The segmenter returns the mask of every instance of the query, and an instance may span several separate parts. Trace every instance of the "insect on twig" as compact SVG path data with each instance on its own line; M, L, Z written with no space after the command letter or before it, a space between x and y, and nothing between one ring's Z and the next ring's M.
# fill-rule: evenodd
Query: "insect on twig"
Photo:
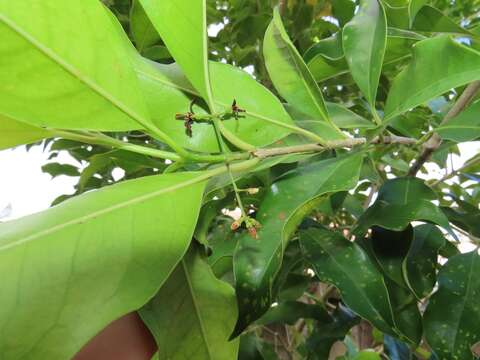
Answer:
M195 102L194 98L190 103L189 110L190 111L184 114L177 113L174 117L178 120L184 120L185 132L187 136L191 138L193 134L192 129L192 125L194 121L194 115L193 106Z
M237 105L236 99L234 99L232 105L231 104L231 109L234 117L237 121L239 117L239 113L244 112L246 112L246 110L242 109L239 107Z

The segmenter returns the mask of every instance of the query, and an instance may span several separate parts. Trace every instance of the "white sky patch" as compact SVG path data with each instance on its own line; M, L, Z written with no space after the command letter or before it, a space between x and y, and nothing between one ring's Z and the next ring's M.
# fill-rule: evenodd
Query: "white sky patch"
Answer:
M122 169L118 167L117 167L113 169L111 173L112 176L115 181L119 181L121 179L125 176L125 171Z
M440 179L448 173L452 172L453 170L457 170L464 165L465 162L480 152L480 142L465 142L458 145L460 152L460 156L454 154L448 159L447 164L447 168L441 168L436 164L432 162L427 163L425 166L428 172L427 174L418 172L417 177L427 180L434 179Z
M249 65L243 68L243 70L244 70L248 73L253 76L254 71L254 67L253 65Z
M339 26L339 23L337 19L333 17L329 16L322 16L322 19L333 24L337 26Z
M216 37L218 34L225 26L223 23L216 23L208 26L207 31L209 37Z
M3 221L20 217L47 209L55 198L61 195L74 193L74 185L78 182L78 177L60 176L52 179L50 175L42 172L41 166L49 162L56 162L64 164L71 164L80 167L80 164L66 152L61 152L58 157L49 161L48 158L50 154L40 146L36 146L32 148L27 152L26 148L24 146L13 149L0 151L0 211L10 206L11 210L10 214L1 219Z

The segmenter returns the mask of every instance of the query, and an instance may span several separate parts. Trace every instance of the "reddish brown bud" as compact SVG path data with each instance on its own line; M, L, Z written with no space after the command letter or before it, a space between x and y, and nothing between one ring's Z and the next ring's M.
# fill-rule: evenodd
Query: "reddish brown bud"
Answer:
M246 110L242 109L236 105L238 104L234 98L232 105L231 104L231 109L236 120L237 118L238 120L238 116L240 112L246 112Z
M249 235L254 239L258 239L257 228L254 226L248 228Z
M232 223L230 227L232 231L236 231L240 226L241 225L239 220L237 220L233 222Z

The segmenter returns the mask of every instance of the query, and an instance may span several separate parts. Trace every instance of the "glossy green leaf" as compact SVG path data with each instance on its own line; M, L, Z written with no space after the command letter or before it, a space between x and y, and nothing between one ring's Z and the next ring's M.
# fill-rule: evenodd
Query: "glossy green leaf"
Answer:
M74 2L67 2L60 0L50 0L40 1L28 0L13 3L7 0L1 0L0 5L0 54L0 113L6 117L39 126L68 129L123 130L141 127L136 121L147 123L149 116L138 86L138 82L123 45L102 5L99 1L89 0ZM19 56L29 60L19 62Z
M411 246L413 239L413 228L409 225L404 231L393 231L376 226L371 229L372 231L369 237L363 241L372 258L375 259L385 276L384 280L388 291L393 314L394 322L397 327L398 337L412 344L419 344L422 334L422 329L421 316L418 309L417 300L410 290L408 284L407 280L404 275L404 268L403 264Z
M435 226L431 224L423 224L414 228L414 237L412 245L404 262L405 270L409 286L418 298L422 298L430 294L433 289L436 282L436 278L437 260L440 249L447 243L441 231Z
M206 101L211 106L213 106L213 98L210 85L208 65L208 52L206 26L206 5L205 0L167 0L163 1L151 0L138 0L147 14L153 25L160 35L166 46L193 86Z
M134 41L137 49L140 53L144 53L146 49L159 42L160 40L158 33L149 19L142 6L138 0L133 0L132 5L130 16L130 31Z
M375 102L378 84L382 68L387 39L387 28L385 12L381 3L377 0L362 0L360 4L360 9L349 23L344 26L343 33L343 46L345 57L351 72L352 76L373 110L375 109Z
M417 14L428 2L430 0L410 0L408 4L408 8L409 24L411 28L413 24Z
M307 260L311 263L316 274L321 281L335 285L339 290L345 303L355 312L362 317L368 320L376 327L384 332L395 335L392 311L386 286L383 277L365 253L357 244L350 242L337 233L318 228L312 228L300 233L300 240Z
M142 318L156 339L159 349L159 359L165 359L220 360L237 358L239 340L228 341L228 338L233 328L237 311L235 303L234 291L228 284L217 279L204 259L199 255L198 250L192 247L181 261L157 294L152 300L139 311Z
M161 45L156 45L149 47L142 51L143 56L151 60L162 63L168 60L171 60L171 55L167 48L165 46Z
M0 296L0 328L4 329L0 341L0 352L5 360L22 358L39 359L69 359L90 339L112 321L144 305L158 290L185 252L191 239L205 185L205 176L199 173L177 173L130 180L82 195L43 212L20 219L0 224L0 271L2 275L2 292Z
M471 141L480 138L480 101L477 101L471 105L455 117L451 119L446 123L435 129L436 132L444 139L453 141L458 143L460 142Z
M266 194L257 214L257 220L263 225L258 231L258 239L252 239L248 234L244 234L239 241L234 257L234 269L237 297L240 313L234 335L238 335L252 322L264 314L273 300L272 285L282 263L283 254L289 239L302 219L312 211L315 206L326 198L326 194L349 190L356 185L362 161L363 154L353 154L309 164L294 170L284 175L282 179L274 183Z
M480 79L480 53L456 42L446 35L420 41L415 46L412 61L393 81L387 100L385 108L385 121L391 120L395 116L402 113L444 93L451 89L476 80Z
M306 291L311 279L308 275L303 272L304 269L303 264L303 256L298 241L291 241L285 250L281 267L277 275L273 285L273 293L278 294L276 300L279 302L289 302L298 300L304 293Z
M160 129L166 133L178 144L193 150L209 152L219 152L218 144L213 127L210 123L193 123L193 134L192 139L186 135L183 121L175 120L175 114L189 111L192 101L196 100L197 104L193 106L194 112L202 115L207 113L199 99L200 95L192 86L176 64L166 65L159 64L141 57L135 50L118 21L112 16L113 22L127 49L133 63L154 124ZM229 119L224 122L224 126L240 138L257 146L262 146L270 144L287 135L290 131L276 125L271 125L269 121L280 121L288 124L292 122L277 98L245 72L229 65L211 62L210 65L214 81L213 90L216 97L216 107L227 110L230 106L233 98L237 98L238 104L249 111L247 115L240 117L244 121ZM234 87L229 86L230 82L239 84L248 91L238 93Z
M430 346L441 359L457 359L462 360L473 359L473 355L470 349L476 342L480 341L480 333L477 328L480 321L480 309L479 305L480 289L480 257L476 250L471 252L454 256L440 270L438 278L439 289L430 299L424 318L426 338Z
M348 22L354 16L355 8L355 4L353 1L349 0L334 0L331 2L333 7L332 12L334 17L339 20L340 27L341 26L342 26Z
M330 119L323 98L321 91L299 53L289 38L283 24L277 7L274 11L273 19L266 31L263 46L263 50L266 66L271 79L275 87L283 98L292 106L315 119L321 120L331 128L336 129L338 134L337 138L343 138L344 136L335 126Z
M420 10L416 16L415 21L412 27L415 31L434 33L446 33L467 34L471 33L457 24L439 10L433 7L427 5Z
M385 276L385 281L389 295L394 321L398 333L397 337L403 341L412 345L419 345L423 334L422 319L418 306L417 299L411 291L399 285Z
M409 224L403 231L393 231L377 226L372 227L370 237L365 241L371 249L374 256L384 273L399 286L409 289L404 279L402 265L408 253L413 241L413 229Z
M54 135L50 132L41 128L30 125L29 124L13 120L5 116L0 115L0 150L31 143L53 136Z
M348 73L349 68L344 56L342 44L338 39L342 39L338 36L320 40L321 41L310 48L305 54L309 69L317 82L324 81L333 77ZM410 48L413 42L417 41L418 38L411 39L413 36L409 33L402 32L402 33L390 31L387 41L385 53L383 60L383 67L400 62L410 56Z
M323 306L316 304L308 304L297 301L286 301L272 307L259 319L255 323L260 325L275 324L285 324L294 325L297 320L302 318L305 319L315 319L319 321L328 322L330 321L330 316L327 311Z
M289 130L267 122L271 120L288 124L293 123L290 117L276 97L244 71L227 64L211 62L210 66L213 91L216 101L216 107L219 111L228 110L235 98L239 106L248 112L237 120L231 118L224 121L225 127L241 139L256 146L263 146L271 144L289 134ZM199 97L199 93L194 90L176 65L166 65L156 64L145 59L137 59L135 66L154 123L177 143L194 150L214 152L219 150L213 127L210 123L196 123L192 125L193 135L190 139L185 133L185 128L182 121L175 120L175 114L189 111L191 100ZM206 110L201 107L199 100L193 108L194 112L200 114L205 114ZM230 84L237 84L233 88Z
M309 63L315 57L320 54L324 57L331 60L338 60L344 57L344 52L342 42L342 38L341 33L337 33L329 37L321 40L316 43L307 50L303 56L305 62Z
M372 226L377 225L390 230L399 231L403 230L413 221L423 221L437 224L441 226L446 230L453 234L447 218L440 208L430 201L437 199L435 193L420 179L409 177L398 178L387 181L381 188L374 204L366 210L357 223L354 233L361 236Z

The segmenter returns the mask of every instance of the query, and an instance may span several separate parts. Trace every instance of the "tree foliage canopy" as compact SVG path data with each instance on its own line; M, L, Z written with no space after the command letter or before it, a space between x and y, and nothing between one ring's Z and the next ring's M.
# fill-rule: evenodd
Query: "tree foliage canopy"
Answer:
M69 359L111 321L137 310L159 345L158 359L327 359L337 354L342 359L474 359L474 346L480 341L480 153L473 156L458 169L449 164L460 143L480 141L480 2L432 0L230 0L81 0L0 0L0 149L41 144L50 152L50 162L42 167L48 174L79 177L74 194L58 197L50 210L0 224L0 359ZM61 151L66 151L78 161L78 167L55 162ZM458 240L475 244L473 251L460 253ZM434 165L445 171L437 180L429 171ZM121 180L112 175L116 169L124 170Z

